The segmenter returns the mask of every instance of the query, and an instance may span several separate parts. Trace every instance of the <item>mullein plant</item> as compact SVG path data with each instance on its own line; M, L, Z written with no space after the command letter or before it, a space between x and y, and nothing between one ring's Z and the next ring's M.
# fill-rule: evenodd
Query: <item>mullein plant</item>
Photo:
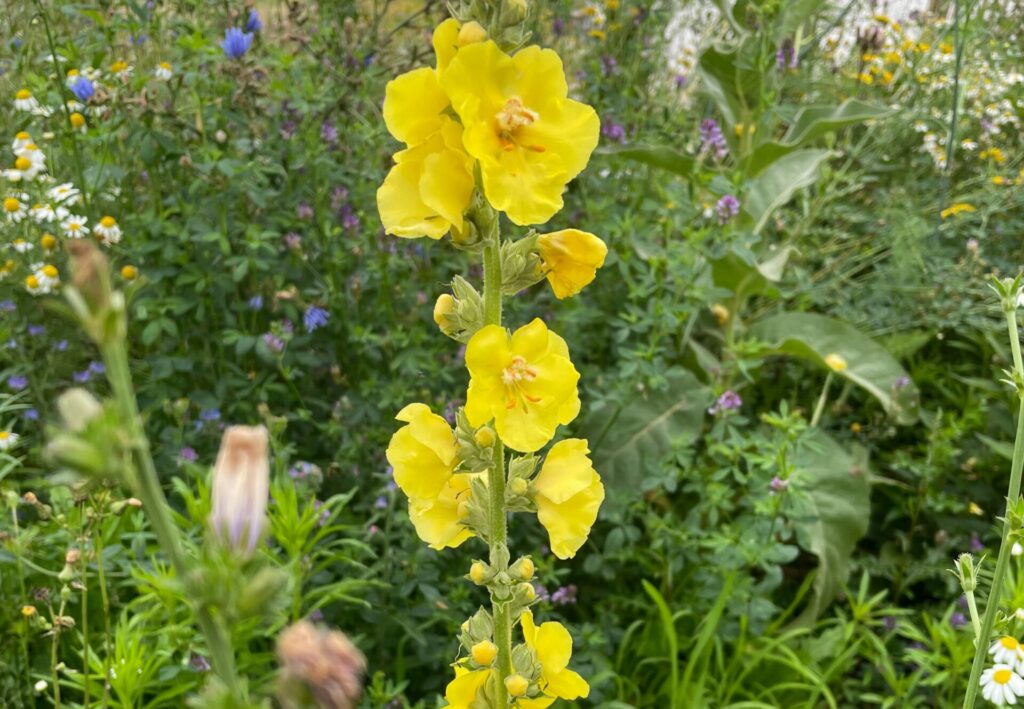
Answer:
M1021 498L1022 469L1024 465L1024 370L1016 312L1024 303L1024 293L1021 289L1021 278L1012 279L993 279L992 288L999 297L1007 326L1012 356L1012 368L1005 371L1005 382L1013 389L1018 405L1016 434L1011 463L1005 514L1003 518L1001 540L983 616L979 617L978 605L975 595L980 575L970 554L958 556L953 572L958 578L967 600L975 642L975 653L963 705L964 709L973 709L979 689L985 699L998 705L1015 704L1024 694L1024 647L1011 632L1016 621L1020 620L1019 611L1006 612L1001 606L1004 600L1005 584L1011 557L1024 541L1024 502ZM986 655L991 655L994 664L986 669Z
M507 707L530 709L588 696L589 684L569 667L573 640L559 622L536 623L532 612L534 563L528 555L513 559L506 540L510 512L535 513L549 535L551 552L560 559L571 559L586 541L606 493L592 464L586 439L564 438L541 452L579 413L578 378L565 341L538 318L510 332L502 324L502 300L546 279L559 299L573 296L594 279L608 252L600 238L574 228L542 235L531 229L516 239L501 235L501 214L520 228L546 223L563 207L562 194L569 182L584 169L598 141L600 122L592 107L570 99L562 61L553 50L527 45L524 23L530 9L523 0L475 0L460 7L433 31L436 66L417 68L390 81L382 110L389 132L405 145L376 195L385 231L399 237L441 239L449 233L454 247L483 257L482 293L459 275L436 301L433 316L442 333L464 344L469 380L465 406L457 411L455 429L424 403L410 403L395 416L402 424L386 449L396 483L409 499L409 514L419 537L434 549L454 548L477 536L489 546L488 558L473 561L466 578L489 592L491 603L464 622L458 635L460 649L445 697L452 709Z

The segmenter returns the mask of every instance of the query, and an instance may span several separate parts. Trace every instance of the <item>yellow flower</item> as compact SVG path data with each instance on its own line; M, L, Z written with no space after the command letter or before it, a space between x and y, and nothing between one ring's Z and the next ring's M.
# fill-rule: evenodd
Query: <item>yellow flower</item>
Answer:
M971 501L968 506L968 510L972 515L980 516L984 514L983 509L975 502Z
M597 29L593 29L589 31L589 36L598 40L602 40L606 39L606 34L603 30Z
M956 203L941 211L940 215L943 220L951 216L955 216L965 212L968 213L976 211L976 208L972 205L968 203Z
M40 239L40 243L43 249L48 250L53 250L57 244L57 240L55 236L49 233L44 233Z
M527 646L533 650L541 667L541 675L539 681L539 689L549 698L560 698L569 700L588 697L590 688L587 682L577 673L567 667L572 655L572 637L563 625L556 622L545 622L538 627L534 624L533 613L529 610L525 610L521 617L522 630ZM522 709L531 709L548 706L553 702L540 698L536 700L518 700L518 706Z
M130 265L126 265L122 267L120 272L123 279L127 281L131 281L135 280L138 276L138 270L136 266Z
M858 81L867 85L873 84L874 80L870 73L861 72L857 77Z
M551 440L558 425L570 423L579 412L580 404L577 388L579 373L571 363L566 342L539 319L520 328L510 337L507 331L497 325L489 325L478 331L469 341L465 357L470 376L465 412L470 424L479 427L493 420L498 435L510 448L522 452L534 452Z
M86 124L86 120L82 114L78 112L70 113L69 120L70 123L73 128L78 129L82 128Z
M600 123L594 108L567 98L568 88L561 60L554 51L530 46L510 57L501 51L492 40L461 48L440 79L465 129L463 139L467 152L479 161L485 195L493 207L506 213L514 223L524 225L547 222L563 205L562 194L567 183L582 171L598 142Z
M568 229L539 236L537 243L547 278L557 298L561 299L577 294L595 278L597 269L603 266L607 252L607 247L601 239L590 233L575 229Z
M999 148L993 147L982 151L979 154L979 158L983 160L986 159L990 159L999 164L1005 163L1007 159L1004 152Z
M560 559L573 558L588 536L605 496L604 487L588 456L588 441L580 439L566 439L555 444L548 453L540 472L534 481L539 520L548 532L552 552Z
M427 405L420 403L406 405L397 415L395 419L408 423L394 434L386 452L387 461L393 466L395 483L409 498L436 498L451 477L458 461L455 435L447 422L441 417L431 412Z
M447 708L452 709L470 709L470 705L476 700L477 694L489 677L492 671L488 669L482 669L471 671L461 666L455 666L455 678L446 686L445 699L448 703Z
M443 485L436 497L430 499L422 498L409 498L409 514L418 536L432 548L439 550L448 547L455 548L474 535L462 523L468 513L467 505L470 495L470 486L473 478L478 474L463 473L454 475Z
M827 354L824 358L824 362L833 372L840 373L846 371L848 367L848 363L844 357L838 353L834 352Z

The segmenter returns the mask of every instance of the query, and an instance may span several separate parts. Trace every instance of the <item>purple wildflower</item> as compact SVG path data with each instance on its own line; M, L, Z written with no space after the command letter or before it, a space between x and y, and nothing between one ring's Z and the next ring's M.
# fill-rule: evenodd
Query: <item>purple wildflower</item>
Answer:
M97 375L101 375L105 373L105 366L102 362L98 361L92 361L88 366L88 370L93 374Z
M72 376L75 383L82 384L86 383L90 381L92 377L92 373L89 369L85 369L85 370L74 372Z
M297 125L295 121L291 120L286 120L281 125L279 132L282 139L289 140L295 136Z
M5 344L6 349L17 349L18 345L17 341L13 338L10 338Z
M45 331L45 327L42 325L33 325L28 326L27 330L29 335L34 336L42 335Z
M553 20L552 25L552 33L557 37L562 36L565 32L565 20L559 17Z
M89 101L95 94L95 88L92 82L87 77L79 75L70 87L71 91L79 101L84 103Z
M700 126L701 154L705 154L713 152L716 160L721 161L728 155L728 146L717 121L708 117L702 121Z
M334 123L329 120L325 120L321 126L321 137L322 141L332 147L337 145L339 138L337 129Z
M178 457L181 461L190 462L196 462L198 455L195 449L189 446L184 446L179 451Z
M779 71L784 71L797 68L798 64L798 58L792 40L787 38L780 47L776 54L776 66Z
M283 238L285 244L288 249L295 251L301 250L302 237L296 232L288 232Z
M534 582L534 586L536 597L540 601L548 601L552 598L546 587L538 582Z
M24 418L30 421L38 421L40 416L39 411L34 408L29 408L23 414Z
M272 353L279 354L285 349L285 343L282 338L279 337L271 332L268 332L263 335L263 341L268 350Z
M383 509L388 506L388 502L385 496L381 495L376 498L375 503L375 507L378 509Z
M346 204L341 207L340 214L343 228L351 232L357 231L361 224L360 219L350 204Z
M897 628L898 624L897 619L893 616L885 616L883 619L883 623L885 628L887 632L893 632Z
M306 311L303 317L304 325L307 331L311 333L327 324L329 318L329 314L327 310L314 306L310 306Z
M982 551L985 547L979 536L975 533L972 533L970 539L969 543L969 547L972 552L978 552Z
M215 407L211 408L201 410L199 416L200 420L206 422L211 422L221 420L221 413L219 409Z
M61 352L66 351L68 348L69 342L65 339L61 340L54 344L54 350Z
M707 410L710 415L716 415L723 412L738 410L742 405L742 399L738 394L731 390L727 390L720 395L715 405L714 405Z
M611 119L606 118L602 123L601 130L602 136L611 141L622 143L626 143L626 134L624 126Z
M614 56L608 55L604 55L601 59L602 73L607 77L613 75L617 69L617 61Z
M224 55L230 59L235 60L239 59L244 56L251 46L254 36L252 32L243 33L239 28L232 27L225 31L225 37L221 44Z
M344 204L348 202L349 191L344 185L337 185L332 189L331 196L331 205L333 210L340 210Z
M967 625L968 623L967 619L963 613L959 612L954 612L951 616L949 621L951 626L955 629L961 628Z
M189 661L189 667L196 672L210 672L211 667L208 661L204 656L194 652L192 652Z
M248 308L252 310L261 310L263 306L263 299L260 294L256 294L249 299L247 303Z
M312 219L314 215L314 211L311 205L305 202L300 202L296 209L297 218L304 220Z
M14 312L17 308L16 304L10 299L6 299L0 302L0 311L7 312Z
M673 80L676 89L681 90L687 86L688 82L688 78L686 74L681 72L676 74Z
M905 388L909 385L911 381L909 377L905 375L900 375L894 383L894 388L899 389Z
M573 584L561 587L551 594L550 602L561 605L570 605L576 603L577 587Z
M22 375L12 375L7 380L7 386L14 391L19 391L25 389L28 384L28 378Z
M739 201L732 195L726 194L717 203L715 208L719 221L723 225L729 221L739 213Z
M321 527L325 525L330 518L330 511L324 507L324 503L318 499L314 499L314 510L322 510L317 522L317 525Z
M789 487L789 481L778 476L774 476L769 485L772 493L775 494L785 492Z
M244 28L245 32L252 33L256 33L263 29L263 25L257 9L250 9Z

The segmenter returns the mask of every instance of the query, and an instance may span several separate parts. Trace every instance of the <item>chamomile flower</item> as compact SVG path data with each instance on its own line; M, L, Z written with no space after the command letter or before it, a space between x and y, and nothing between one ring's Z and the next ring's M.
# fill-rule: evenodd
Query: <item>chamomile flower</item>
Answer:
M40 107L39 103L28 89L23 88L15 94L14 104L15 110L30 112L34 111Z
M29 211L31 217L34 222L40 224L48 222L60 221L68 216L68 210L62 207L54 208L51 204L45 203L37 203L32 206Z
M31 142L26 144L15 152L17 159L23 159L28 161L28 163L22 162L20 167L16 159L16 167L32 174L32 179L41 172L45 171L46 167L46 155L35 143Z
M3 200L3 209L6 216L7 220L14 223L18 223L24 219L27 213L25 204L17 197L11 196Z
M33 273L25 279L26 290L33 295L45 295L53 292L53 290L60 284L58 268L50 264L33 264L32 269Z
M154 74L157 79L166 81L171 79L173 75L173 70L171 64L167 62L160 62L154 70Z
M109 68L111 75L125 81L132 75L133 67L124 61L116 61Z
M1003 636L999 638L990 646L989 651L993 658L994 662L1009 665L1015 667L1020 663L1024 661L1024 648L1017 639L1011 636Z
M16 445L20 437L18 434L7 430L0 430L0 451L6 451Z
M12 144L12 151L16 154L27 145L33 143L33 140L31 136L28 132L23 131L16 134L15 138Z
M981 676L980 682L983 698L999 706L1007 704L1016 704L1018 697L1024 696L1024 680L1014 670L1010 665L1000 663L984 671Z
M52 188L48 192L48 196L57 203L68 206L72 206L76 204L80 201L80 191L71 183L65 183Z
M26 253L32 249L34 245L22 238L17 238L11 243L11 247L18 253Z
M95 235L105 244L115 244L121 241L122 231L114 218L108 215L103 217L94 228Z
M61 227L66 237L71 238L81 238L89 234L90 230L86 225L88 221L87 217L72 214L61 222Z

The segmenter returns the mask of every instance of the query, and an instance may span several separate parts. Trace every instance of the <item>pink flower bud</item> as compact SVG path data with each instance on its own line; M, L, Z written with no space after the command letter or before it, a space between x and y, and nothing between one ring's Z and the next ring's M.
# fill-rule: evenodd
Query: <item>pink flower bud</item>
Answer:
M251 555L260 539L266 523L265 514L269 491L268 433L264 427L232 426L225 430L213 473L211 529L222 543L245 556Z

